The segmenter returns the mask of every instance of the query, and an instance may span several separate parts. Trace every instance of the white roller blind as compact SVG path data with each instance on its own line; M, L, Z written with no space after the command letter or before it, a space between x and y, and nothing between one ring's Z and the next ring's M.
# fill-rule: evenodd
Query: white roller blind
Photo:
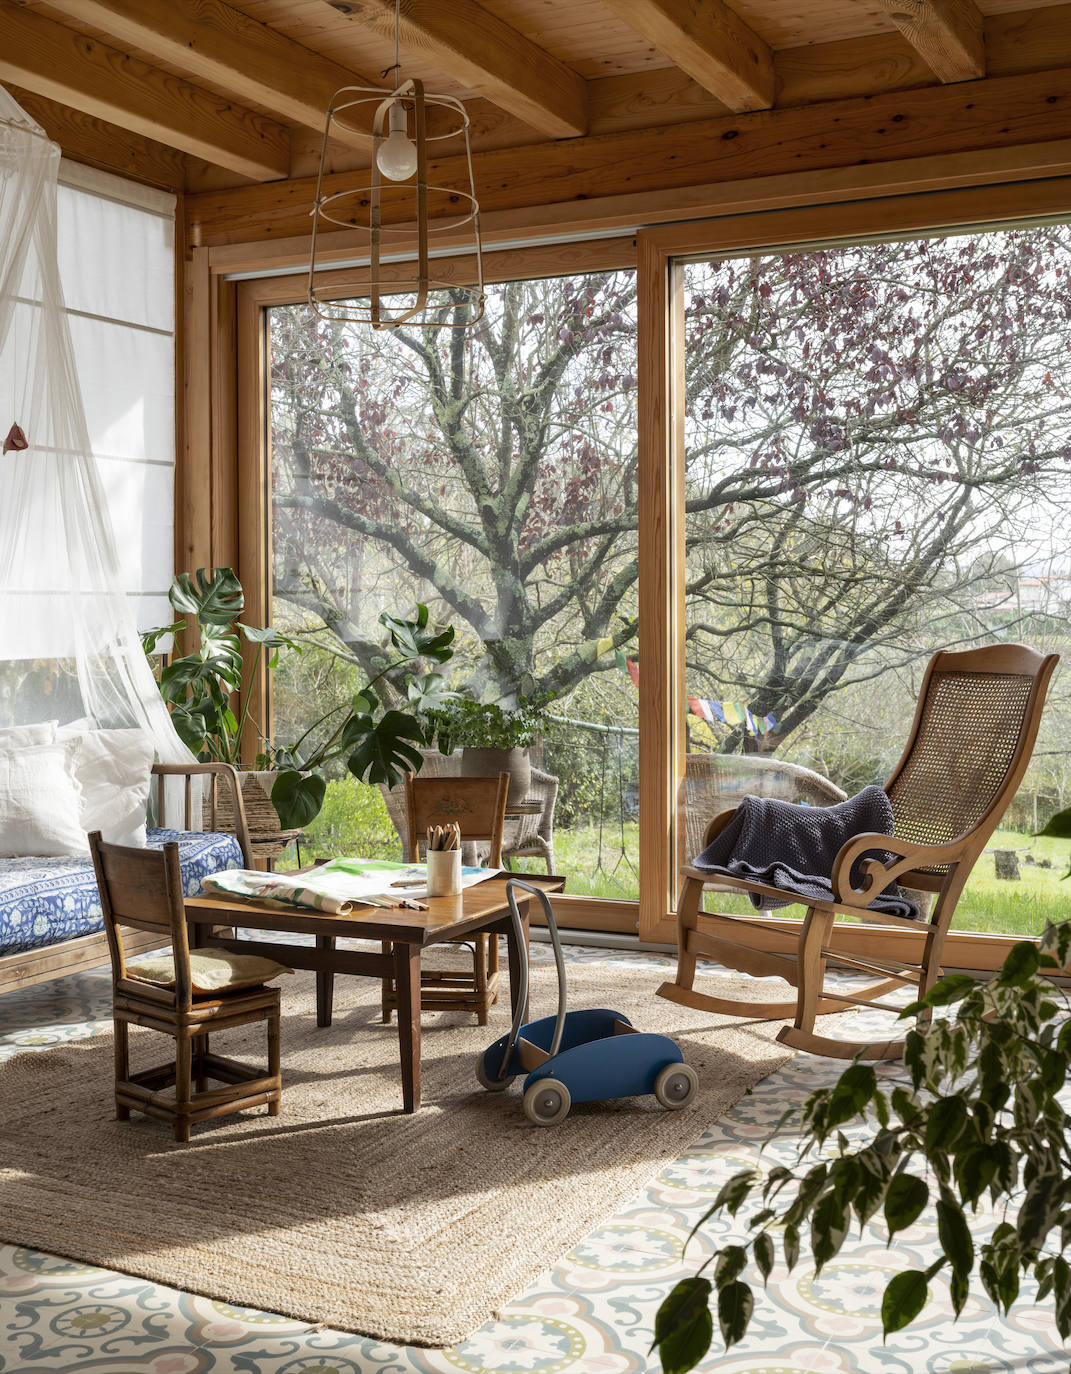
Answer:
M123 590L135 600L138 629L164 623L171 617L166 595L173 574L175 429L175 197L77 164L62 163L58 200L59 263L62 285L93 452L98 459L119 555Z

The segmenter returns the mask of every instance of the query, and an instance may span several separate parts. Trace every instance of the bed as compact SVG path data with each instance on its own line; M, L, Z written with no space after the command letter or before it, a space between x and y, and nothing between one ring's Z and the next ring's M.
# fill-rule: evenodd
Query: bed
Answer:
M0 858L0 992L27 986L99 965L108 959L101 909L90 857L66 856L55 858ZM182 819L184 830L169 828L166 808L157 791L157 826L147 830L148 844L158 847L171 839L179 842L185 894L196 895L204 877L214 872L254 866L237 772L225 764L153 765L156 777L182 779ZM202 832L189 829L201 789L193 784L195 777L209 776ZM125 942L130 952L159 946L159 936L132 933ZM229 805L221 805L221 791L230 793Z

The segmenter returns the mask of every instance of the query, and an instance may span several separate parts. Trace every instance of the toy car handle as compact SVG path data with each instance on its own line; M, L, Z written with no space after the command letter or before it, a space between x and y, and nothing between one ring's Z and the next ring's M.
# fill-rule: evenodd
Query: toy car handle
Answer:
M520 957L519 986L512 1025L500 1065L499 1078L505 1077L517 1043L527 1008L529 984L529 955L525 929L514 892L519 889L536 896L541 903L553 947L558 979L558 1007L554 1033L549 1051L551 1058L558 1053L564 1030L567 1005L566 973L559 932L549 899L542 888L516 877L510 877L506 884L506 894Z

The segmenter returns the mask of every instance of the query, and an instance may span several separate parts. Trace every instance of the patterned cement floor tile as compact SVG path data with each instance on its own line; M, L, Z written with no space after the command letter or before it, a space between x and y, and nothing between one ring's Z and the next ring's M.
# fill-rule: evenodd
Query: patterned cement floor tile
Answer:
M658 1359L648 1354L655 1311L675 1281L688 1275L724 1240L739 1233L746 1220L712 1219L693 1240L688 1237L724 1180L742 1168L794 1162L796 1149L791 1120L772 1144L765 1143L787 1110L797 1111L811 1091L835 1080L844 1063L800 1055L749 1093L675 1161L667 1162L649 1187L577 1246L491 1322L449 1351L402 1348L187 1294L22 1249L0 1245L0 1374L409 1374L657 1374ZM918 1324L882 1343L879 1301L886 1277L899 1268L924 1265L936 1242L936 1220L928 1211L888 1249L881 1228L872 1224L818 1277L801 1270L791 1275L776 1270L758 1302L746 1343L726 1353L717 1338L701 1369L719 1374L1071 1374L1071 1362L1055 1335L1050 1307L1023 1300L1004 1320L982 1296L972 1297L959 1323L952 1322L946 1286L935 1280L931 1304ZM110 987L106 972L96 971L0 997L0 1058L107 1031ZM653 984L673 967L667 957L574 948L567 952L570 963L619 962L650 967ZM887 1039L897 1033L894 1017L866 1010L843 1018L844 1035ZM983 1212L971 1224L976 1237L983 1236L996 1220ZM536 945L534 959L550 961L550 948ZM892 1064L878 1070L893 1079L903 1070Z

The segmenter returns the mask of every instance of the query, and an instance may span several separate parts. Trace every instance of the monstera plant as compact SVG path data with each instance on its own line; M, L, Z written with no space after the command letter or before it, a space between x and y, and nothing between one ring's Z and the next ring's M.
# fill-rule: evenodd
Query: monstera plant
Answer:
M230 568L201 569L176 575L169 591L169 602L181 619L141 635L146 654L154 656L162 639L197 628L197 647L187 654L171 657L159 674L160 689L176 729L185 744L201 759L239 765L243 735L249 723L250 691L237 717L231 703L241 684L243 660L241 640L245 639L253 648L250 670L250 686L260 671L265 650L270 653L269 666L274 666L281 648L301 649L288 637L270 628L259 629L240 622L238 617L244 609L244 594L239 579Z
M360 781L396 785L408 771L419 771L424 758L418 751L429 735L429 712L440 710L453 698L445 679L427 665L441 665L452 657L453 628L430 628L428 607L418 604L414 620L383 613L378 619L386 632L383 667L348 702L319 717L293 745L261 745L256 767L276 772L270 797L284 829L308 826L322 808L327 783L323 770L340 758ZM231 706L242 682L242 637L252 646L249 685L254 682L267 652L269 668L275 666L282 648L301 653L301 645L275 629L250 627L237 619L245 605L240 579L227 567L177 575L168 594L172 606L182 619L142 635L146 654L155 655L162 639L196 627L198 648L170 660L159 673L160 688L180 737L199 758L240 765L244 732L252 727L263 741L262 727L249 719L250 690L238 715ZM379 683L388 678L395 694L404 690L406 710L389 704Z
M697 1274L678 1283L656 1314L655 1341L665 1374L684 1374L704 1359L712 1341L715 1318L727 1348L744 1338L756 1303L750 1271L766 1283L778 1258L791 1271L807 1251L817 1273L837 1255L855 1227L882 1226L890 1239L916 1221L931 1202L936 1212L937 1244L919 1265L893 1275L883 1294L882 1318L885 1335L907 1326L922 1313L933 1277L944 1274L957 1317L977 1283L1003 1313L1016 1301L1024 1275L1037 1282L1036 1302L1051 1301L1056 1328L1065 1340L1071 1337L1071 1117L1066 1108L1071 1052L1071 1006L1050 976L1066 974L1071 956L1071 922L1048 926L1039 940L1015 944L998 974L983 984L962 973L946 977L900 1015L913 1021L921 1011L924 1024L907 1031L901 1079L878 1076L872 1064L855 1061L832 1087L811 1094L801 1110L799 1166L740 1171L726 1182L696 1229L716 1213L736 1218L738 1235L713 1253ZM984 1198L1000 1215L994 1230L972 1224L972 1216Z

